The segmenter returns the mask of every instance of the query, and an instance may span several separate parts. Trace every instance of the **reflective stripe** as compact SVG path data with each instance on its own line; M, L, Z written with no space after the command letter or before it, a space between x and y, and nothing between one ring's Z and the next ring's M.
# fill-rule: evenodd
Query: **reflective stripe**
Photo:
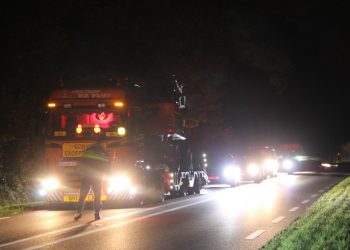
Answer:
M82 157L85 158L93 159L103 161L108 162L108 157L103 154L99 154L91 150L87 150L84 152Z

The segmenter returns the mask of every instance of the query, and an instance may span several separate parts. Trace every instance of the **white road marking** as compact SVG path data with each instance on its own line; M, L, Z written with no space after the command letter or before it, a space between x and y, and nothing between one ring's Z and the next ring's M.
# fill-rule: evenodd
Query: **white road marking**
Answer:
M213 200L215 198L208 198L208 199L196 202L190 204L184 205L169 209L149 214L144 216L131 219L130 220L111 225L102 228L98 228L90 231L80 233L76 235L65 237L51 242L35 245L28 248L23 249L26 250L32 250L41 248L49 246L77 238L96 233L110 229L120 227L129 224L152 217L163 214L171 212L195 205Z
M276 224L280 222L286 218L285 216L281 216L277 218L272 221L272 223Z
M318 194L315 194L311 195L312 198L314 198L318 196Z
M255 239L265 232L265 230L258 230L256 231L245 238L247 240L253 240Z
M79 224L79 225L66 228L42 234L37 235L30 237L6 243L0 245L0 248L3 247L31 240L47 236L64 232L78 228L86 226L85 222L84 224ZM129 216L130 215L137 214L152 210L158 209L159 207L163 207L173 205L179 203L181 203L188 200L189 199L185 199L185 200L178 201L171 203L161 205L145 209L122 214L120 214L113 216L103 218L103 221L114 220Z
M300 203L304 204L308 203L310 200L307 199L303 201Z
M318 191L320 192L318 193L321 193L325 191L322 189Z
M9 219L11 217L1 217L0 220Z
M300 208L298 207L294 207L288 211L293 212L294 212L298 210Z

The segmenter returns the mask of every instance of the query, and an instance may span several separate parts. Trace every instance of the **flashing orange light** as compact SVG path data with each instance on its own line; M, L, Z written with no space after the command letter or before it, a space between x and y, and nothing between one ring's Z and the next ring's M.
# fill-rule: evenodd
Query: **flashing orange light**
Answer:
M82 125L80 124L79 123L76 129L76 132L79 134L81 134L83 129L82 130Z
M55 108L56 107L56 103L48 103L47 107L48 106L50 108Z
M96 133L100 133L101 131L101 129L97 123L94 128L94 132Z
M120 101L116 101L118 102L114 102L114 106L117 107L124 107L124 103Z

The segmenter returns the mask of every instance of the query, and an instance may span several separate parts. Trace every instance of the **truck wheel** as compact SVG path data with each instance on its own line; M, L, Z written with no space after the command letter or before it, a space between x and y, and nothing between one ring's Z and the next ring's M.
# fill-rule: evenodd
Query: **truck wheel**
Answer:
M148 175L143 187L143 191L142 198L143 204L160 203L164 202L165 198L164 192L164 188L162 178L157 172L155 172Z
M201 189L202 187L198 178L196 178L194 182L194 187L193 189L195 194L200 194Z
M163 184L161 180L158 180L155 184L152 191L152 202L155 203L163 203L165 199L164 192L164 188Z
M157 188L156 188L155 192L155 196L154 203L164 203L165 199L164 192L164 188L162 183L161 186Z
M187 196L185 195L189 194L188 180L187 181L186 180L180 188L179 193L179 195L180 197Z
M154 185L154 186L150 188L148 194L145 196L143 198L140 204L142 205L144 204L148 204L163 203L165 200L164 192L164 188L163 185Z

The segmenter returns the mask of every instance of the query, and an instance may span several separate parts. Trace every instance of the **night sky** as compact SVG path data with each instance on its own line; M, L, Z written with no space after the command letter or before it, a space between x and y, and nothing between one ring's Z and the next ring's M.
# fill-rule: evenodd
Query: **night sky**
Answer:
M116 82L128 81L154 86L156 96L169 87L169 76L175 74L185 87L191 108L203 127L209 127L213 131L226 131L233 144L246 143L300 143L313 154L332 154L340 145L350 141L350 123L348 118L350 106L349 67L350 49L348 9L343 1L324 2L320 1L217 1L146 1L138 3L129 1L36 1L27 6L20 2L4 9L2 15L5 37L2 41L3 45L2 104L8 107L17 101L14 93L21 91L26 100L21 105L33 107L45 99L48 92L63 83L65 87L100 86L114 86Z

